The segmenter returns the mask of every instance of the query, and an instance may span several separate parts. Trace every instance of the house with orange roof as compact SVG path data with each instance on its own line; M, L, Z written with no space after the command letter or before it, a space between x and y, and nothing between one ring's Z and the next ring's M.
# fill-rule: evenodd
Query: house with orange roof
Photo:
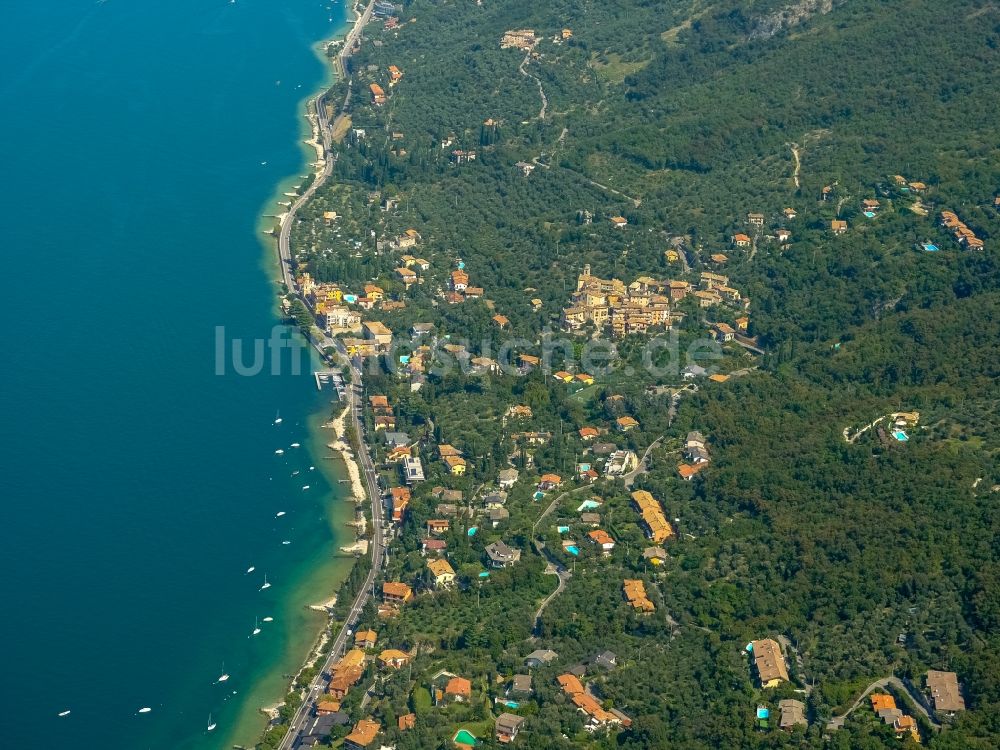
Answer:
M426 524L427 530L429 534L440 534L448 532L450 529L450 523L448 519L429 519Z
M369 629L358 631L355 635L354 641L357 648L364 649L372 648L376 645L377 639L377 634L374 630Z
M539 490L546 491L556 488L561 485L562 480L560 475L550 473L546 473L541 476L538 486Z
M578 373L575 377L576 380L585 384L586 385L592 385L595 381L593 376L589 374L585 373Z
M389 83L390 87L394 86L402 79L403 75L402 71L395 65L390 65L388 68L388 72L390 77L390 81Z
M398 716L397 723L399 731L406 731L415 728L416 722L416 715L413 713Z
M456 702L464 702L470 700L472 696L472 688L470 680L458 676L454 676L449 679L444 688L444 696Z
M625 579L623 583L623 592L626 599L633 608L640 612L647 613L655 611L655 606L647 596L644 583L641 579Z
M341 703L340 701L327 698L318 700L315 704L315 712L317 716L324 716L333 714L340 711Z
M570 696L585 692L583 686L578 677L570 673L565 673L557 677L557 681L563 691Z
M775 687L782 682L786 682L790 679L782 652L777 642L772 639L753 640L748 648L749 648L758 676L761 686L766 689Z
M427 561L427 566L434 578L434 585L436 589L447 588L453 584L455 577L455 571L445 558L434 558Z
M380 665L386 668L399 669L406 666L410 662L411 658L409 654L398 649L387 649L378 654L378 661Z
M574 378L573 374L566 371L558 371L552 374L554 377L564 382L573 382Z
M585 692L572 695L573 702L581 712L587 716L587 723L585 727L589 731L593 731L601 727L611 724L622 724L624 715L617 712L605 710L601 705L591 694Z
M455 269L450 276L450 285L452 290L456 292L462 292L468 287L469 275L464 271L460 269Z
M408 506L410 502L411 496L408 488L392 488L391 492L391 520L396 523L402 523L405 518ZM399 490L406 490L404 492Z
M492 317L492 321L498 325L502 329L509 325L509 320L505 315L497 314Z
M687 481L689 481L707 465L703 463L693 465L689 464L678 464L678 473L681 478Z
M382 728L379 723L369 719L364 719L357 722L354 727L352 732L347 735L344 739L343 746L346 750L363 750L371 745Z
M904 737L908 732L917 743L921 742L918 726L914 717L906 714L895 719L893 727L897 737Z
M607 532L602 529L597 529L589 532L588 535L590 542L600 547L604 555L610 555L613 550L615 545L615 541Z
M674 532L665 515L661 505L647 490L639 490L632 492L631 497L634 505L640 514L648 536L654 543L658 544L674 536Z
M731 241L734 246L740 248L749 247L752 242L751 238L747 235L743 233L737 233L731 237Z
M383 105L386 101L386 96L383 88L377 83L372 82L369 86L372 100L372 103L377 106Z
M628 223L627 219L621 216L615 216L610 218L610 221L613 227L617 229L624 229Z
M412 598L412 589L406 584L399 582L385 582L383 585L383 599L386 603L397 604L404 604Z
M466 463L465 459L459 456L445 456L442 460L451 475L456 476L461 476L465 474L466 470Z
M883 710L892 710L897 708L894 697L890 695L882 693L871 693L870 698L873 710L876 714Z
M639 426L639 422L632 417L625 415L627 416L619 417L616 421L616 428L621 432L626 432Z
M594 439L599 436L600 432L597 428L587 426L579 429L580 438L584 441L588 441Z
M846 233L848 226L847 222L844 220L831 220L831 231L836 235L840 235Z

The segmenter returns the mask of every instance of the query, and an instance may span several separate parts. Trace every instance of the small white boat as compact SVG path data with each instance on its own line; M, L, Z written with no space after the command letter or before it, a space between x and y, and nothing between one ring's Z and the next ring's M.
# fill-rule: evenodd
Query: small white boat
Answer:
M299 474L301 472L298 470L296 470L292 472L291 476L295 476Z
M303 491L308 490L310 489L310 485L304 485L302 488Z
M286 515L286 512L284 511L280 511L278 512L277 512L275 517L277 518Z
M282 455L284 454L284 450L280 449L278 449L275 451L275 455Z
M273 622L274 617L269 616L262 618L262 622L266 622L265 623L269 622Z
M70 710L66 710L59 713L58 714L59 717L63 717L68 716L71 712Z
M309 469L310 471L314 471L315 469L315 467L314 466L310 466Z
M264 581L264 582L260 589L261 590L265 590L271 587L271 585L267 580L266 576L265 574Z
M139 715L140 714L145 714L151 712L152 709L149 707L143 707L138 710Z
M248 574L254 572L255 568L255 566L251 566L247 569L246 573Z
M255 618L255 625L253 630L252 633L254 636L260 633L261 629L257 620L257 618Z
M217 727L216 723L212 721L212 717L210 713L208 721L207 730L208 731L212 731Z
M288 540L284 540L283 542L282 540L282 545L290 545L291 543L292 542Z
M290 447L293 448L298 448L300 447L300 443L299 443L295 442L297 443L292 443Z

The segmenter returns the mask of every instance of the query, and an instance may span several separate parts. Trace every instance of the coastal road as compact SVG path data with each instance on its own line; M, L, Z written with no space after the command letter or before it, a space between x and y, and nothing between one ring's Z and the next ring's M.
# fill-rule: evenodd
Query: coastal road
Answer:
M284 216L280 226L278 248L282 280L289 292L296 293L296 288L290 246L290 233L298 210L306 204L331 175L336 162L336 155L331 155L332 131L324 102L325 94L321 94L313 100L311 107L317 119L318 128L324 151L324 165L307 190L293 202ZM346 71L346 62L356 41L360 36L364 27L370 19L374 9L375 0L371 1L359 17L346 37L344 46L339 56L341 75ZM348 91L339 114L344 115L349 104L353 80L348 82Z
M347 405L352 423L362 448L357 455L371 503L373 534L371 547L372 551L372 566L346 617L345 621L335 639L329 655L309 687L301 705L289 725L289 729L278 748L286 750L297 747L299 740L309 721L312 705L324 692L326 685L326 676L334 663L347 648L349 637L356 627L358 619L367 603L383 563L384 547L384 519L380 494L376 481L377 474L367 445L359 418L359 411L356 407L362 372L357 365L351 364L353 382L347 390ZM338 340L339 347L344 358L350 361Z
M370 570L334 640L328 656L310 685L279 746L278 750L291 750L299 745L314 702L325 692L326 678L333 664L347 648L349 637L356 627L358 619L367 603L383 563L384 548L382 504L376 480L376 472L359 418L357 403L362 375L360 367L352 363L352 382L347 391L347 406L361 449L358 456L371 504L373 535L371 543L372 557ZM293 202L281 223L278 246L282 280L290 293L298 293L294 277L290 245L290 235L297 211L308 202L331 174L336 161L336 155L331 156L332 136L323 93L312 102L319 132L324 149L324 166L307 190ZM346 70L346 61L354 44L375 8L372 0L359 17L347 37L340 58L342 72ZM327 339L326 343L336 346L346 361L351 362L341 342ZM350 81L340 114L344 115L350 100L352 83Z

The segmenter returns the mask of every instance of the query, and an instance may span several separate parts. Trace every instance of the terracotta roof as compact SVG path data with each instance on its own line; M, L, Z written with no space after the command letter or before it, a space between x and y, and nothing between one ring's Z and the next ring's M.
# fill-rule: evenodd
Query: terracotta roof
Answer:
M373 742L382 727L379 723L368 719L364 719L357 722L352 732L345 737L346 741L351 742L359 746L365 747Z
M456 676L451 678L445 686L445 694L465 697L467 698L471 697L471 683L468 679Z
M614 545L614 539L605 531L601 529L589 531L588 536L592 539L594 543L602 545L609 544Z
M896 708L895 700L893 696L887 694L877 693L873 693L870 697L872 707L875 713L888 709L890 710Z
M557 680L563 691L570 695L573 695L584 692L583 686L579 679L573 674L566 673L558 676Z

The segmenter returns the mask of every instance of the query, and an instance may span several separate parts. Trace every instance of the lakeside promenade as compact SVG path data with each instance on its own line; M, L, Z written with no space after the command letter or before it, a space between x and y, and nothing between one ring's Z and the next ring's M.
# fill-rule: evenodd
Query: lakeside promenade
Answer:
M381 500L376 478L377 474L361 421L362 370L360 361L352 361L342 343L323 334L322 341L313 343L320 349L333 346L350 366L352 377L346 392L347 413L359 442L357 457L371 506L373 534L370 547L372 556L370 569L341 627L333 640L331 649L308 688L279 746L279 750L290 750L298 746L309 721L313 703L324 693L333 662L345 652L360 615L373 592L375 581L382 567L384 551L384 521ZM331 155L332 129L326 109L324 92L315 97L310 105L315 115L319 138L323 148L323 165L310 186L290 207L282 219L278 239L278 249L282 280L289 293L300 296L295 278L290 245L290 235L296 214L328 179L336 162L336 155ZM371 0L356 20L346 38L338 59L340 76L346 74L348 59L374 9L375 0ZM346 117L354 81L349 78L346 94L337 118Z

